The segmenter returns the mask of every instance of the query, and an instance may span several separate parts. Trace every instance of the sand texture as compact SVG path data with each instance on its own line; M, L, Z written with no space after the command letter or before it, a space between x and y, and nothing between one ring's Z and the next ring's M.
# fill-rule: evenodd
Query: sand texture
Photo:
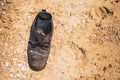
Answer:
M0 80L120 80L120 0L0 0ZM27 58L27 49L31 26L34 19L38 12L43 9L45 9L52 14L53 17L54 29L51 46L50 54L48 59L46 68L40 72L33 71L29 68Z

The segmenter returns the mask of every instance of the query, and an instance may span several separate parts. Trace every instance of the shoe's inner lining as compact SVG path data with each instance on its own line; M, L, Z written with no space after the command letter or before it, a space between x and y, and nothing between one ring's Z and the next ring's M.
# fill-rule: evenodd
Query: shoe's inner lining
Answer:
M40 14L39 12L39 17L44 20L46 20L47 18L47 20L52 18L51 14L50 14L46 12L41 12Z
M45 34L49 34L51 31L51 23L47 25L40 26L42 30L43 30Z

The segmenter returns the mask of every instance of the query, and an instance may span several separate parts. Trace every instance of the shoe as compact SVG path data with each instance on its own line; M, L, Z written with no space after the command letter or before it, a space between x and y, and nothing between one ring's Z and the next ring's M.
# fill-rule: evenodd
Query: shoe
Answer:
M52 36L53 30L53 26L52 17L50 13L46 12L46 10L42 10L42 11L38 13L38 14L34 20L31 28L29 41L28 44L27 54L28 56L28 63L31 69L35 71L40 71L44 69L46 65L47 61L50 51L50 47Z

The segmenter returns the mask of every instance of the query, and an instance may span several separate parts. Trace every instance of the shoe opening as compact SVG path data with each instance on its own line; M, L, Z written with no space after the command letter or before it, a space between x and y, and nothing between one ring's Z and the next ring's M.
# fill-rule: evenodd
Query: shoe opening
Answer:
M52 18L51 14L46 12L47 11L43 11L38 14L41 19L44 20L48 20Z

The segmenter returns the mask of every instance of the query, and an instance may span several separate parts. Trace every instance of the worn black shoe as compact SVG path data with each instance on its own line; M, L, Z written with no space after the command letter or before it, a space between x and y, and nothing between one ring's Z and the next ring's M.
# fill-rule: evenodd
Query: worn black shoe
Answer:
M38 14L34 20L34 21L31 28L29 41L28 44L27 54L28 56L28 61L29 65L32 70L39 71L45 68L49 54L50 50L50 46L53 30L53 26L52 17L50 13L46 12L46 10L42 10L42 11L38 13Z

